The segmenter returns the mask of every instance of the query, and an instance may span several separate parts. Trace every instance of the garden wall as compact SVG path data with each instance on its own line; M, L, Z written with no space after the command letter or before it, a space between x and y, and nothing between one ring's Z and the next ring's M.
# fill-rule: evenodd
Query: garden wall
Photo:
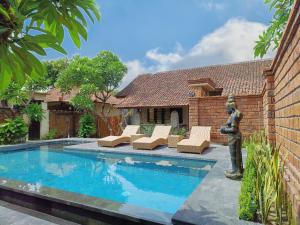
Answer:
M267 114L274 115L274 118L269 120L265 119L266 125L265 123L266 130L269 130L272 137L272 130L269 128L273 126L272 121L274 122L274 130L276 145L280 148L282 156L286 163L285 167L286 187L292 202L295 214L298 218L298 224L300 224L300 138L300 0L296 0L294 7L290 15L289 21L286 28L276 55L270 68L265 71L266 80L265 91L272 95L273 93L273 103L269 104L265 100L265 110ZM273 82L273 86L269 84ZM265 99L267 98L265 94Z
M227 135L221 135L219 131L220 127L226 124L226 122L229 116L226 112L226 108L225 105L228 97L222 96L212 96L210 97L195 97L189 99L189 116L190 126L212 126L211 136L211 140L218 143L227 144ZM249 137L253 132L263 130L263 101L262 96L236 96L236 101L238 109L242 112L244 116L242 121L240 125L240 128L244 138Z
M69 137L74 137L78 136L80 115L81 117L82 113L71 111L54 110L50 110L49 115L49 130L54 129L58 130L57 131L57 137L59 138L66 137L71 136ZM95 118L97 131L95 137L104 137L110 135L110 132L108 127L104 119L99 116L97 116L96 120ZM107 118L112 128L112 135L120 135L121 131L119 125L121 121L121 116L111 116Z

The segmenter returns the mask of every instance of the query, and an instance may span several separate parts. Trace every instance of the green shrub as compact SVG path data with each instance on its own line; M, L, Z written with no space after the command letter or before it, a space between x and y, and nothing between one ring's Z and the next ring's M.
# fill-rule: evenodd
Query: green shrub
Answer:
M245 170L243 174L243 177L241 187L241 193L239 199L239 216L241 219L253 221L254 219L257 211L258 205L257 207L257 202L255 188L256 173L254 161L255 148L255 144L248 144L247 147L247 157Z
M283 175L284 161L281 160L279 152L279 148L273 146L268 143L264 133L257 133L250 138L247 144L247 154L246 167L245 169L241 187L239 214L240 218L247 220L252 220L256 217L264 224L287 224L286 216L288 213L288 207L286 195L284 191L283 180L284 180Z
M171 133L171 134L176 135L186 136L187 130L186 128L172 128Z
M24 141L26 136L28 132L28 128L26 124L22 118L20 117L16 117L18 118L11 119L7 119L4 123L0 125L0 144L14 144L19 143Z
M44 110L43 110L41 105L37 103L32 103L28 105L24 110L24 112L28 117L30 121L41 122L44 117Z
M90 137L96 133L96 128L94 118L92 115L88 114L83 114L85 115L81 116L80 121L79 133L79 137L81 137L85 138Z
M50 129L47 135L44 136L40 139L44 140L48 140L55 139L57 136L57 129Z
M147 135L145 136L150 137L152 135L155 125L156 124L141 124L140 127L141 133Z

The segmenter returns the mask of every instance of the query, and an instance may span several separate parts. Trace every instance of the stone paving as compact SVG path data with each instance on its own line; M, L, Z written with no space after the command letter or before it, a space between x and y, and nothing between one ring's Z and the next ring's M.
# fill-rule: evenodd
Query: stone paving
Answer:
M79 224L75 223L61 219L61 218L54 217L50 215L35 211L30 209L15 205L2 201L0 201L0 225L77 225Z

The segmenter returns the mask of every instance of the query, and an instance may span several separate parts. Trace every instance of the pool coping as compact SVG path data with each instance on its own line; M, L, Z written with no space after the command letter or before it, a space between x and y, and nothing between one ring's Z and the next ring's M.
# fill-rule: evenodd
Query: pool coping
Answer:
M214 145L208 151L201 155L187 154L178 154L173 151L165 153L163 151L136 151L132 152L130 146L119 147L118 149L106 148L99 149L94 139L89 139L71 138L69 139L60 139L48 141L36 141L18 145L18 149L28 148L51 143L56 143L68 141L78 141L84 143L65 147L65 150L90 151L118 153L137 155L146 155L160 157L166 157L178 159L200 160L216 161L215 165L205 177L202 182L187 199L180 209L171 217L164 215L162 216L163 220L153 220L153 210L149 211L147 216L141 218L137 215L131 215L144 224L147 221L154 224L189 224L214 225L237 224L257 224L255 223L239 220L237 214L237 202L239 190L239 182L226 179L224 179L223 170L229 167L229 155L226 146ZM8 148L4 146L0 146L0 151L2 150L17 149L12 147ZM117 212L115 216L125 219L124 218L121 212ZM127 216L130 212L128 210L124 215ZM225 194L223 193L224 189L227 189ZM142 207L138 207L139 209L143 209ZM155 215L157 218L158 214ZM231 189L226 188L231 187Z

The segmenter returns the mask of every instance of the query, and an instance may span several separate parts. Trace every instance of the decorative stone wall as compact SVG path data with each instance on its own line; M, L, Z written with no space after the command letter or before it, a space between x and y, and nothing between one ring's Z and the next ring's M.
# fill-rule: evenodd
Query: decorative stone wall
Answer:
M280 148L282 156L285 162L285 167L286 187L293 205L294 213L297 218L297 224L300 224L300 0L295 0L294 6L292 11L286 28L276 55L272 63L271 68L265 71L266 79L265 92L274 93L274 107L266 102L265 105L265 114L274 113L274 125L273 120L265 119L266 125L265 123L266 130L269 130L269 139L273 140L273 131L275 132L276 145ZM272 79L274 82L273 86L268 85Z
M225 105L228 97L222 96L211 96L207 97L196 98L194 97L189 99L189 116L190 114L189 121L190 127L195 126L212 126L211 135L211 141L218 143L227 144L227 135L221 135L219 131L220 127L225 124L229 116L226 112L226 108ZM262 96L236 96L236 101L238 109L242 112L244 116L240 126L244 138L249 137L253 132L262 130L264 126L263 125L263 101Z

